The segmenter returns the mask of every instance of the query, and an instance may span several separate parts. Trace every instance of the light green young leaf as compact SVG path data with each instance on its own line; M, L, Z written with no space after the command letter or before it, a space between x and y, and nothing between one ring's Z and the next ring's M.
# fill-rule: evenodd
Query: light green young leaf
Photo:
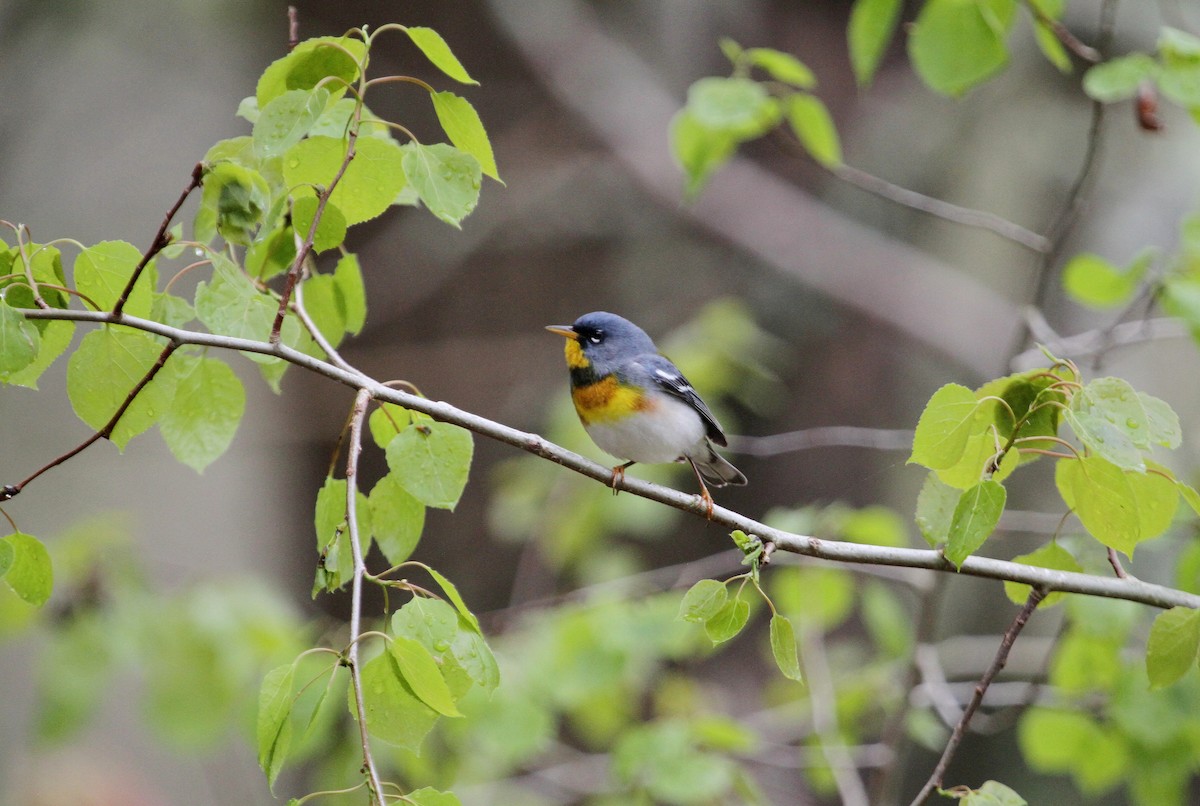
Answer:
M1155 444L1173 450L1179 447L1182 442L1182 435L1178 416L1167 402L1142 392L1138 392L1138 397L1146 414L1148 426L1143 445L1148 448Z
M701 623L713 617L725 604L728 598L728 594L725 584L719 581L710 579L703 579L694 584L682 597L677 618L686 621Z
M1056 542L1052 541L1030 553L1012 558L1014 562L1031 566L1071 572L1082 572L1082 568L1071 554ZM1004 585L1006 597L1015 604L1025 604L1031 590L1030 585L1006 581ZM1038 607L1050 607L1059 603L1067 594L1057 591L1047 594Z
M1200 108L1200 63L1190 62L1175 64L1166 62L1157 77L1156 84L1163 97L1172 102L1188 109Z
M389 473L377 482L368 497L375 540L390 565L396 565L408 559L416 548L422 532L425 518L425 507L415 498Z
M365 323L366 312L366 294L360 264L355 254L345 254L338 260L333 275L338 299L347 332L353 335L359 335Z
M1133 295L1152 260L1153 252L1145 252L1128 267L1118 267L1098 255L1087 253L1080 254L1071 259L1063 269L1062 284L1067 293L1079 303L1095 308L1104 309L1115 307L1124 303Z
M740 598L735 598L726 602L717 612L705 621L705 632L714 645L724 642L736 636L745 626L749 618L749 604Z
M335 248L344 242L347 230L346 218L334 203L328 201L324 208L313 239L313 250L319 253ZM308 237L318 205L318 198L305 195L294 200L292 207L292 218L294 231L302 240Z
M918 494L915 517L915 521L924 538L929 545L934 548L946 542L954 512L962 491L941 481L935 472L929 472Z
M809 68L792 54L768 48L758 47L744 50L744 57L754 66L762 69L775 80L805 90L810 90L816 87L816 77Z
M1104 545L1130 555L1142 537L1136 500L1125 471L1100 456L1093 455L1079 459L1059 459L1056 465L1055 482L1064 502L1071 507L1087 531Z
M929 0L923 6L914 24L908 42L908 51L916 72L932 90L950 96L960 96L993 76L1007 65L1009 54L1004 40L1013 22L1016 6L1015 0Z
M1091 99L1105 103L1112 103L1133 98L1142 82L1156 78L1161 69L1157 61L1145 53L1132 53L1127 55L1114 58L1092 67L1083 76L1083 90Z
M425 647L417 641L403 636L395 636L388 643L389 651L399 670L404 681L418 698L428 706L442 715L453 717L462 717L435 659Z
M335 349L345 337L346 327L342 308L339 303L334 276L329 274L313 274L303 281L302 289L305 309L318 330Z
M1128 472L1124 475L1131 488L1137 511L1140 537L1143 541L1163 534L1172 524L1179 502L1180 492L1173 476L1168 469L1156 463L1147 461L1147 473Z
M792 129L806 150L817 162L828 167L842 164L842 153L836 127L828 110L822 101L815 96L803 93L796 93L786 98L785 105L787 118Z
M217 358L176 355L164 371L172 372L175 391L161 415L160 432L175 458L200 472L226 451L232 441L245 409L245 392L241 382L226 363Z
M310 129L322 115L330 99L330 92L322 87L312 90L289 90L272 99L259 113L254 123L252 135L255 152L261 157L279 156L308 134Z
M153 294L153 303L150 316L153 320L175 327L183 327L193 321L196 317L195 311L189 301L173 294L164 292Z
M324 86L336 98L345 92L344 86L357 80L359 73L358 63L362 61L366 53L365 44L360 40L349 37L318 37L302 41L288 54L269 65L258 81L256 90L257 108L263 111L272 100L291 90L312 90L327 77L337 77L342 81L325 82Z
M947 559L957 567L961 567L963 561L980 547L995 529L1006 503L1006 491L1003 485L993 479L986 479L961 494L952 517L947 539L947 545L944 553Z
M414 597L393 613L390 623L392 635L405 637L419 642L427 649L435 653L445 652L459 632L459 615L451 604L437 598Z
M50 557L44 545L34 536L18 531L0 539L0 571L0 576L7 585L20 599L36 607L42 607L50 597L53 587L53 570Z
M1200 610L1178 606L1159 614L1155 619L1148 638L1146 660L1148 677L1152 688L1161 688L1177 681L1196 664L1197 656L1200 651Z
M232 162L220 162L209 166L204 175L200 204L193 225L196 239L207 244L217 233L228 242L241 245L250 245L270 206L271 198L270 188L262 175L254 169Z
M942 469L954 466L963 455L972 432L979 401L971 390L958 384L946 384L937 390L927 404L919 419L914 435L913 450L907 462L920 464L931 469Z
M415 806L461 806L461 802L457 796L452 793L439 791L430 787L423 787L410 793L405 797Z
M412 142L403 147L402 167L409 183L425 206L438 218L460 229L461 221L475 209L479 199L482 171L479 161L472 155L446 144L424 145Z
M435 30L425 27L406 27L406 32L412 41L432 63L436 67L449 77L461 83L475 85L479 83L470 76L441 36Z
M265 675L259 691L256 733L259 765L266 775L271 791L289 751L292 732L290 716L293 701L292 696L295 668L294 664L289 663L272 669Z
M361 671L367 727L371 735L385 742L419 753L421 744L438 719L440 715L414 695L405 685L400 671L391 653L383 653L365 664ZM348 697L351 714L356 714L352 688Z
M95 430L102 428L112 417L131 391L148 374L164 349L161 344L145 334L116 326L107 327L87 333L69 360L67 370L67 392L73 408L80 419ZM130 439L146 430L159 420L166 408L172 389L157 376L136 397L116 425L109 439L122 450Z
M473 449L473 441L470 433L456 426L431 420L423 420L418 424L411 425L389 442L386 448L387 463L397 482L427 506L453 510L467 483Z
M389 403L379 403L377 408L368 416L368 428L375 443L380 449L386 449L388 443L412 423L412 415L405 408Z
M705 77L693 83L688 91L687 108L698 124L713 129L741 133L757 127L771 101L766 87L758 82L743 78Z
M36 355L33 361L16 371L8 373L0 372L0 382L37 389L37 381L49 366L67 349L73 338L75 330L75 323L68 321L45 321L45 327L41 331ZM34 332L38 330L35 325Z
M195 299L196 316L212 333L261 341L265 341L269 334L279 305L269 296L258 291L248 277L230 261L223 257L214 257L214 275L211 281L198 283ZM276 358L250 353L246 356L256 362L279 362Z
M102 310L108 311L112 309L129 280L134 269L141 259L141 252L132 244L122 241L105 241L84 249L75 260L74 277L77 290L86 295ZM128 314L141 317L149 317L153 306L152 296L156 283L156 271L152 261L142 272L123 309Z
M41 337L36 327L0 296L0 377L6 380L14 374L26 369L35 361L38 355Z
M451 645L451 652L463 670L473 682L481 687L485 692L490 693L497 689L500 683L500 671L499 666L483 635L468 624L467 627L459 630ZM460 617L460 625L464 622Z
M726 131L712 129L701 124L690 110L685 108L674 116L670 125L670 144L673 157L686 174L686 195L693 199L712 174L732 156L737 146L738 139Z
M1196 515L1200 515L1200 493L1193 487L1181 481L1176 480L1177 487L1183 499L1193 511Z
M473 156L480 164L483 173L499 181L498 169L488 135L477 112L467 100L453 93L444 91L431 94L435 111L444 131L452 144L460 150Z
M330 201L340 210L347 224L352 225L375 218L386 210L407 183L401 149L394 141L361 136L356 142L356 153L330 197ZM332 182L345 159L348 144L343 140L331 137L310 137L292 146L283 156L283 177L295 196L315 195L316 191L303 185L325 188Z
M353 577L353 558L346 515L347 488L345 479L327 477L322 487L318 492L315 504L314 523L317 539L317 548L323 557L317 578L324 581L323 590L335 590ZM369 536L371 532L369 505L367 497L359 490L356 500L356 513L359 519L359 537L364 553L369 547Z
M1008 786L993 780L988 780L980 788L969 793L961 802L961 806L1028 806L1027 801Z
M428 571L435 581L439 584L446 596L470 629L482 636L482 630L476 617L467 607L456 587L449 579L433 568L429 568Z
M769 635L771 650L776 663L783 675L789 679L802 682L803 676L798 656L796 640L793 627L789 619L775 612L770 620Z
M902 0L855 0L851 12L847 34L851 63L858 85L863 88L871 83L889 43L893 38L903 4Z

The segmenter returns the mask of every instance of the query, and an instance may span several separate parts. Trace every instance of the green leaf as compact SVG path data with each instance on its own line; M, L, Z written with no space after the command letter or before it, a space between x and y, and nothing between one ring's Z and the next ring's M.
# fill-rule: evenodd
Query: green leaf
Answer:
M884 584L870 580L862 591L860 610L861 617L874 643L888 658L901 659L909 657L915 641L913 624L903 600Z
M1157 44L1160 55L1167 64L1186 64L1200 61L1200 38L1195 35L1171 26L1162 26Z
M687 621L701 623L706 621L716 615L726 603L728 596L726 585L720 581L709 579L703 579L694 584L684 595L680 603L678 618Z
M164 440L177 460L200 472L226 451L232 441L245 409L245 392L241 382L226 363L216 358L176 355L164 371L172 372L175 390L161 415L160 430Z
M269 230L265 228L258 233L254 241L247 249L243 263L246 274L259 280L266 281L287 271L294 262L297 253L294 229L281 219L276 226Z
M468 624L466 629L460 629L451 646L451 653L469 677L487 693L495 692L500 682L500 670L496 660L483 635L475 628ZM464 621L460 617L460 624Z
M713 129L740 132L757 126L771 100L766 87L758 82L743 78L705 77L693 83L688 91L687 107L698 124Z
M1146 660L1148 677L1152 688L1161 688L1177 681L1195 665L1200 646L1200 611L1188 607L1178 606L1160 613L1155 619L1148 638Z
M406 32L412 41L432 63L436 67L449 77L461 83L476 85L480 83L471 78L444 40L435 30L425 27L406 27Z
M102 310L111 311L142 257L140 251L132 244L122 241L105 241L84 249L75 260L74 275L77 290L86 295ZM156 272L152 262L143 271L122 310L133 316L148 317L151 313L153 302L152 296L156 283Z
M806 150L817 162L828 167L842 164L842 153L836 127L828 110L822 101L814 96L802 93L796 93L787 98L785 104L787 118L792 129Z
M13 373L0 372L0 382L37 389L37 381L49 366L65 351L72 341L75 330L75 323L68 321L45 321L46 327L41 330L36 356L33 361ZM34 332L37 333L37 329L34 325ZM0 318L4 315L0 310Z
M993 780L988 780L979 789L971 792L961 802L962 806L1028 806L1027 801L1016 792L1007 786Z
M1082 304L1099 309L1112 308L1127 302L1132 296L1151 263L1153 252L1145 252L1128 267L1119 268L1098 255L1085 253L1072 258L1063 270L1062 284L1068 294Z
M336 77L343 81L325 82L324 87L336 96L343 94L345 84L353 83L359 76L358 64L365 57L366 49L363 41L347 37L317 37L300 42L289 54L270 64L260 78L256 90L257 108L263 110L276 98L291 90L312 90L327 77Z
M345 217L335 204L328 202L323 209L313 240L313 251L320 253L341 245L346 240L347 224ZM319 202L315 196L301 196L292 203L292 219L295 232L302 240L308 237Z
M330 201L341 211L347 224L352 225L377 217L387 209L407 183L403 164L404 154L394 141L360 136L356 142L356 154L349 164L330 197ZM329 137L310 137L292 146L283 156L283 177L295 196L314 195L316 191L303 185L326 188L335 177L346 157L347 143L340 139Z
M1007 65L1008 55L1005 38L1012 24L1016 5L1015 0L929 0L923 6L913 26L908 42L908 52L918 75L934 91L951 96L960 96L993 76Z
M425 507L415 498L389 473L377 482L368 497L375 540L390 565L396 565L408 559L416 548L423 529L425 517Z
M1072 572L1082 572L1082 568L1072 555L1056 542L1052 541L1030 553L1014 557L1013 562L1036 567ZM1031 590L1030 585L1006 581L1004 587L1006 596L1015 604L1025 604ZM1038 607L1051 607L1060 602L1067 594L1057 591L1047 594Z
M422 420L420 424L411 425L389 442L386 448L387 463L397 482L426 506L453 510L466 486L473 450L473 441L470 433L456 426L431 420Z
M310 129L322 115L330 99L330 92L322 87L312 90L289 90L272 99L260 112L254 124L252 136L255 152L261 157L279 156L309 133Z
M1074 394L1064 416L1081 442L1090 450L1123 469L1145 470L1145 461L1141 451L1150 447L1150 420L1141 398L1129 383L1119 378L1106 377L1093 380Z
M254 233L262 223L271 201L270 188L261 174L256 170L231 162L220 162L210 166L204 173L201 200L194 221L195 238L206 243L218 234L231 244L250 245Z
M195 310L187 299L165 292L153 294L153 303L150 317L154 320L175 327L183 327L193 321L196 317Z
M477 112L467 100L453 93L444 91L431 94L435 111L443 129L452 144L460 150L472 156L479 162L482 172L496 180L500 181L493 151L487 133Z
M1133 53L1111 59L1088 69L1083 78L1083 88L1085 93L1094 100L1104 103L1111 103L1133 98L1142 82L1155 79L1161 70L1160 66L1152 57L1143 53Z
M226 258L214 258L214 274L211 281L198 283L195 299L195 309L198 318L212 333L260 341L267 341L279 304L269 296L258 291L248 277ZM259 363L277 362L281 359L248 352L247 357Z
M969 437L962 457L951 467L934 471L942 482L960 490L968 489L988 476L997 481L1004 481L1020 464L1020 455L1018 450L1009 450L1000 461L999 467L992 472L992 468L997 452L1002 445L991 430L986 424L991 418L981 414L975 423L977 428L981 422L989 430L975 432Z
M1142 392L1138 392L1138 397L1147 417L1147 432L1143 441L1137 443L1146 448L1156 444L1172 450L1178 448L1183 441L1178 416L1166 402Z
M1130 555L1141 538L1138 512L1133 490L1124 471L1099 455L1080 459L1059 459L1056 465L1056 485L1065 503L1072 508L1087 531L1104 545Z
M1051 26L1044 22L1035 15L1033 20L1035 41L1043 55L1062 73L1069 74L1072 67L1070 55ZM1061 20L1066 0L1032 0L1031 5L1035 8L1047 19L1057 21Z
M946 384L937 390L926 405L920 417L914 434L913 449L907 462L920 464L932 470L953 467L963 455L972 432L979 401L971 390L958 384Z
M482 630L476 617L467 607L456 587L451 581L439 572L432 568L427 568L428 572L439 585L460 616L473 631L482 635Z
M35 607L42 607L50 597L53 587L53 570L50 556L45 547L35 536L18 531L0 539L0 575L9 588L22 600Z
M274 668L264 676L259 692L256 733L259 765L266 775L271 791L288 754L292 734L290 716L293 701L292 693L295 671L295 665L290 663Z
M740 598L735 598L726 602L719 610L705 621L705 632L714 645L724 642L736 636L745 626L749 617L749 604Z
M412 639L397 635L389 641L389 651L399 670L404 681L418 698L432 709L445 716L454 717L463 716L458 710L453 697L435 659L422 644Z
M805 90L810 90L816 87L817 81L812 71L792 54L768 48L758 47L744 50L744 57L754 66L762 69L775 80Z
M367 728L373 736L385 742L419 753L421 744L438 719L439 714L415 696L405 684L391 652L380 655L363 665L361 672ZM351 713L355 713L352 689L349 695Z
M376 445L381 449L385 449L392 439L407 428L412 423L412 417L408 410L394 404L383 402L374 410L368 418L368 428Z
M847 34L851 63L858 85L862 87L870 84L895 32L903 4L902 0L855 0L851 12Z
M418 143L410 143L403 147L403 170L411 187L415 190L423 204L438 218L460 229L461 221L475 209L479 199L482 171L479 161L472 155L446 144L423 145Z
M346 332L346 326L342 309L338 299L335 277L328 274L314 274L303 281L302 287L304 306L316 328L335 349L342 341Z
M1200 493L1193 487L1181 481L1176 480L1176 484L1181 495L1184 500L1196 515L1200 515Z
M730 158L736 149L738 139L727 131L715 130L701 124L690 110L685 108L674 116L670 125L670 144L673 157L684 171L687 178L686 195L690 198L694 198L713 173Z
M436 654L445 652L459 633L459 615L451 604L437 598L414 597L393 614L390 622L392 635L405 637L419 642L427 649Z
M1171 102L1190 109L1200 106L1200 64L1190 63L1179 64L1165 64L1157 77L1157 86L1162 95Z
M776 663L783 675L789 679L802 682L803 676L798 657L796 640L793 627L789 619L775 612L771 617L769 629L769 636L772 653Z
M361 269L357 256L353 254L345 254L337 262L333 276L339 304L345 323L346 331L353 335L359 335L365 323L366 311L366 294Z
M461 801L452 793L444 792L428 787L423 787L408 793L405 797L414 806L461 806Z
M164 350L161 344L143 333L115 326L107 326L86 335L68 362L67 373L67 392L73 408L80 419L95 430L101 429L113 416L132 390L148 373ZM171 389L156 377L137 396L114 427L110 439L122 451L128 441L153 425L166 409Z
M1172 524L1178 505L1180 492L1170 471L1164 467L1152 462L1147 462L1147 473L1127 472L1125 475L1133 494L1137 512L1140 538L1144 540L1163 534Z
M346 480L327 477L317 496L315 504L314 525L317 537L317 550L322 553L322 560L318 572L318 579L323 582L322 589L333 591L353 577L353 558L346 515L347 485ZM370 533L368 499L359 490L356 500L356 513L359 518L359 539L364 551L369 545L368 537Z
M30 366L37 359L41 338L37 328L21 313L10 305L0 295L0 376L6 379Z
M1006 491L1003 485L991 478L980 482L961 494L951 520L945 552L945 557L957 567L961 567L963 561L980 547L995 529L1006 503Z

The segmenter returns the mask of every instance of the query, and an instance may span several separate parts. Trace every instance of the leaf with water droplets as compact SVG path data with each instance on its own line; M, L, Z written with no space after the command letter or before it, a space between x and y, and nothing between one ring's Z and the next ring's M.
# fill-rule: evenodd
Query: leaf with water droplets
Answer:
M401 148L393 141L371 137L359 137L356 142L356 152L330 197L330 201L341 211L348 226L377 217L387 209L407 183ZM334 179L346 158L348 143L343 139L330 137L310 137L292 146L282 157L283 178L296 197L316 195L316 188L327 188Z
M482 177L482 169L478 160L469 154L447 144L424 145L417 143L411 143L403 147L403 170L409 182L427 208L440 219L460 229L461 221L474 210L478 202Z

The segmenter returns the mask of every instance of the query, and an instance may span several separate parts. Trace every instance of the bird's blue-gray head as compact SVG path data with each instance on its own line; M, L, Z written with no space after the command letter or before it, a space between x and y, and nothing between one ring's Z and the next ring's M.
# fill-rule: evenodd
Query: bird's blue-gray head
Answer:
M582 315L570 326L550 326L549 330L568 337L567 356L568 364L574 369L588 369L601 376L607 375L620 363L638 355L657 353L657 349L649 336L639 327L623 317L608 312L598 311Z

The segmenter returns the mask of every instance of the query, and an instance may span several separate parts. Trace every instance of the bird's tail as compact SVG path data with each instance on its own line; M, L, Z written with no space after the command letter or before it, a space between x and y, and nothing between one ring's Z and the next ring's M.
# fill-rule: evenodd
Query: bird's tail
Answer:
M707 455L691 456L691 461L699 474L709 483L716 487L730 485L739 486L747 484L747 479L745 475L708 445Z

